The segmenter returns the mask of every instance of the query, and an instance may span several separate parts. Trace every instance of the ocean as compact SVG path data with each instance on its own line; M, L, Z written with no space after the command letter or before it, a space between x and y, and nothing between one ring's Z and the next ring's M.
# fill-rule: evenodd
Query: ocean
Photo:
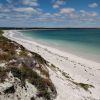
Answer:
M48 45L50 46L58 49L65 52L68 52L75 55L88 59L93 60L100 63L100 29L65 29L59 30L59 29L57 30L33 30L25 31L21 31L23 34L24 35L29 38L33 39L33 41L39 42L41 44Z

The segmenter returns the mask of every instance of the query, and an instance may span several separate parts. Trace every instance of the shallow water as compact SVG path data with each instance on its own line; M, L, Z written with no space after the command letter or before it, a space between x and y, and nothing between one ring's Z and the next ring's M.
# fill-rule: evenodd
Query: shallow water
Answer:
M22 31L24 32L20 31L26 36L29 37L37 42L42 43L46 45L51 45L49 46L55 47L63 51L67 51L68 52L82 57L85 58L93 60L97 61L95 62L100 62L100 29L65 29L63 30L38 30Z

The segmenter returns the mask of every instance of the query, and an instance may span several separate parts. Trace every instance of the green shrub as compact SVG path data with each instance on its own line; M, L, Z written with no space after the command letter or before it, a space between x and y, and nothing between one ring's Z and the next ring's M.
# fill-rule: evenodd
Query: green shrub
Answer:
M51 81L45 79L40 76L34 71L30 68L26 66L23 66L19 68L13 67L15 68L11 68L11 71L14 76L15 77L19 78L22 82L24 85L25 83L26 78L30 83L36 86L39 91L37 95L39 95L40 97L40 95L46 99L47 100L51 100L50 97L51 99L50 94L48 91L48 87L51 88L52 92L55 92L53 90L55 89L54 86L53 86Z
M91 88L95 88L94 87L93 85L81 83L73 82L75 84L79 86L85 90L88 91L90 87Z
M24 51L21 50L19 55L22 56L27 56L28 55L27 51L23 50Z
M33 53L31 54L35 55L35 59L36 59L38 63L43 65L47 64L46 60L39 55L40 54Z
M89 88L93 88L95 86L91 85L82 83L78 83L78 85L82 87L84 90L88 91Z

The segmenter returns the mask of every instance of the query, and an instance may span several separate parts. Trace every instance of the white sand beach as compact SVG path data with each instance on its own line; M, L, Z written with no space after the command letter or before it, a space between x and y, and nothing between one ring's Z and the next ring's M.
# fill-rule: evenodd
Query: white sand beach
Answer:
M37 43L33 40L26 40L26 39L19 36L15 37L16 35L13 34L18 34L17 31L5 31L4 36L22 45L27 49L33 52L35 52L42 56L45 60L49 62L49 64L52 64L56 67L54 68L48 68L51 79L55 86L57 90L57 98L54 100L100 100L100 63L96 63L96 62L85 59L69 53L63 52L55 48L50 47L45 45L40 44L42 43ZM81 87L79 83L88 84L88 90L87 90Z

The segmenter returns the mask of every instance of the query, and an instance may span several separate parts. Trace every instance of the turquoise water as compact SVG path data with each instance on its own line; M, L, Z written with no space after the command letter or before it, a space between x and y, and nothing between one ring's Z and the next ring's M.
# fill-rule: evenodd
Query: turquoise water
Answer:
M53 47L55 47L63 51L67 51L67 52L80 56L84 58L88 58L92 60L96 60L94 61L100 62L100 29L66 29L62 30L37 30L23 31L22 33L26 36L27 36L36 41L40 43L40 42L44 44L49 45Z

